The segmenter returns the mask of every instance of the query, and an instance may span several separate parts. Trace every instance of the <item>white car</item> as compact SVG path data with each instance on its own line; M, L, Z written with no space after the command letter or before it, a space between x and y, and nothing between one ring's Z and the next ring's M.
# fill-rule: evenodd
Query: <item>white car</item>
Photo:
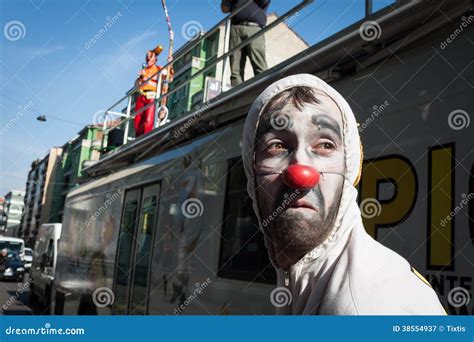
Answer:
M31 267L33 259L33 251L31 248L25 247L25 254L23 262L24 262L24 266L27 272Z

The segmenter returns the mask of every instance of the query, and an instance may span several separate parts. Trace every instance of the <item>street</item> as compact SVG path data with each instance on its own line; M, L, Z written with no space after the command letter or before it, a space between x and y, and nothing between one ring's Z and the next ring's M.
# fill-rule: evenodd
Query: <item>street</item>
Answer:
M14 281L8 280L4 280L0 281L0 313L4 315L33 315L34 313L33 309L29 307L29 275L27 274L24 279L22 283Z

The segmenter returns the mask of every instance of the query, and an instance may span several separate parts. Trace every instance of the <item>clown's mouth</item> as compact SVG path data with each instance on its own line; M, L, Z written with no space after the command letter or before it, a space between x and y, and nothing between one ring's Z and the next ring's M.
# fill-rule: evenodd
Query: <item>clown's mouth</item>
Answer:
M297 209L307 209L317 211L319 211L319 209L318 209L308 201L303 199L299 199L295 201L292 201L288 206L288 208Z

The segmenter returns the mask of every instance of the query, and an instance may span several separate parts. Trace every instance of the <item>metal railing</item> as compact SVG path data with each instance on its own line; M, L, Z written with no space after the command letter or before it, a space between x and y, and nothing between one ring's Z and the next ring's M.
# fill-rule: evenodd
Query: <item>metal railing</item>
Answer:
M103 131L104 133L101 148L103 152L108 146L108 137L110 132L123 126L123 140L121 144L127 144L129 140L130 127L130 123L135 117L149 108L155 105L154 122L153 128L156 128L166 123L167 118L169 111L167 107L160 104L162 100L177 92L199 76L217 66L217 64L222 63L221 86L221 92L223 92L224 78L226 67L230 56L236 51L246 46L259 37L283 22L306 6L313 2L313 0L301 0L303 1L247 39L231 49L229 49L229 39L231 20L234 16L246 7L250 2L228 15L198 39L192 40L190 45L182 51L178 51L179 57L168 62L159 71L148 78L139 82L144 83L156 77L158 78L154 101L137 111L132 110L133 97L140 88L140 84L136 85L131 89L125 95L106 110L104 114ZM220 29L222 25L225 25L224 47L224 53L217 57L210 63L206 63L202 69L194 73L185 81L173 87L167 92L161 95L162 78L163 72L183 58L203 41L211 36ZM127 100L127 104L125 108L125 113L113 110L125 100ZM158 116L161 110L165 110L166 114L161 123ZM115 120L109 127L109 118L115 116L121 119Z

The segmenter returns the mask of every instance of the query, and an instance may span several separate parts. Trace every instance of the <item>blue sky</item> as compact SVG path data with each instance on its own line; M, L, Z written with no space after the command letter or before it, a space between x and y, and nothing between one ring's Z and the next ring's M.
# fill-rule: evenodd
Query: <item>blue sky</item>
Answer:
M24 189L28 171L33 160L44 157L50 147L62 145L73 137L86 124L91 123L94 113L107 108L120 98L133 84L137 71L143 62L145 51L159 44L168 46L168 33L160 0L80 0L0 0L0 15L2 31L0 53L0 197L12 189ZM364 16L364 0L317 0L299 14L292 27L311 45L339 31ZM205 31L213 26L225 16L220 11L220 0L167 0L175 35L175 49L187 42L181 31L183 26L190 21L198 21ZM269 12L284 13L300 1L294 0L272 0ZM106 24L108 19L111 23L107 31L94 44L86 45ZM374 0L374 11L393 2L388 0ZM48 117L47 122L36 121L36 117L41 114ZM7 29L16 26L19 30Z

